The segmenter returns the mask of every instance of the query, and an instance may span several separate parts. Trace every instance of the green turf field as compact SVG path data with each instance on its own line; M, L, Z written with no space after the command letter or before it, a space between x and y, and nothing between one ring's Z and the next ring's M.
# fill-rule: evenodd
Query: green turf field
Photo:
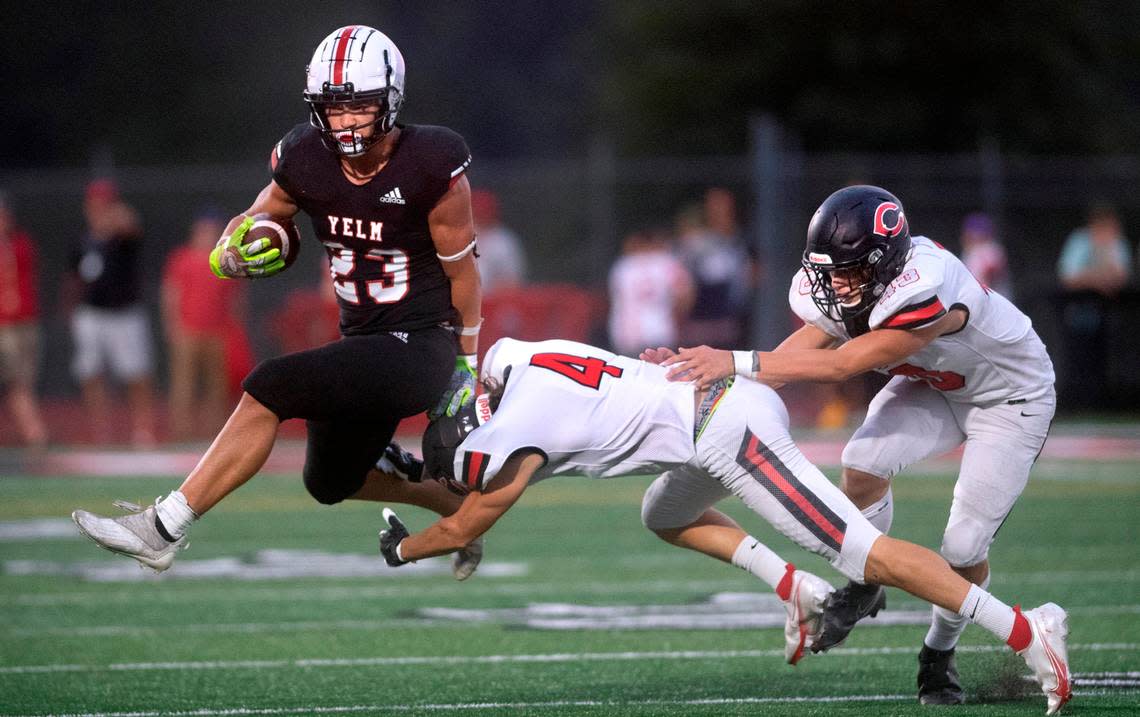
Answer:
M793 714L797 715L932 714L912 699L916 653L926 628L919 625L859 628L843 648L791 667L783 664L780 628L628 629L622 619L720 619L720 613L741 613L732 600L745 599L744 618L772 608L752 608L747 593L766 593L764 586L739 570L664 544L639 525L639 502L646 480L555 479L534 487L488 536L486 568L465 584L428 565L375 574L379 508L373 505L317 506L295 478L261 476L234 495L194 529L190 547L161 580L79 538L57 520L76 507L108 512L115 497L146 503L175 486L177 479L0 478L0 715L241 715L400 714L677 715ZM1070 657L1078 692L1067 713L1140 714L1140 464L1043 463L1002 531L993 553L995 594L1030 607L1051 599L1071 611ZM967 629L958 660L971 703L954 715L1044 714L1044 698L1023 679L1025 665L977 627ZM950 475L915 475L897 480L894 534L937 548L953 485ZM728 500L727 509L780 553L838 585L841 579L820 559L807 556ZM926 609L902 593L891 592L889 613ZM425 526L428 514L408 509L399 511L413 529Z

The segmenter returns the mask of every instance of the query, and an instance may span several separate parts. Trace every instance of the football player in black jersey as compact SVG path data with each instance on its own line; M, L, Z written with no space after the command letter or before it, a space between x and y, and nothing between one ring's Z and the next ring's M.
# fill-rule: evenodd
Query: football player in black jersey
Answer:
M256 213L285 218L304 210L327 253L339 305L341 340L320 347L261 362L243 383L244 393L230 419L180 488L144 510L112 519L77 510L72 515L82 532L105 548L129 556L161 572L170 565L191 523L255 474L268 457L282 420L304 418L309 432L303 483L317 501L330 505L346 499L397 500L450 515L461 501L435 481L402 481L400 469L412 464L389 442L400 419L429 409L432 416L450 415L473 399L481 300L467 170L471 157L462 137L443 127L395 124L404 91L404 59L393 42L372 27L350 26L333 31L318 47L308 67L305 96L311 121L294 127L275 147L269 160L273 178L247 210L231 220L211 257L211 268L221 278L269 277L285 267L279 251L263 240L241 245ZM481 545L473 545L455 567L456 578L467 578L481 557Z

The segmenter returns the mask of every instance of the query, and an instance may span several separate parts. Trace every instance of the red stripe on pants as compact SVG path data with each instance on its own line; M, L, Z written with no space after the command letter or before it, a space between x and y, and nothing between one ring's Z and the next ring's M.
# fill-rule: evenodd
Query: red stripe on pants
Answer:
M845 535L812 505L803 494L798 491L777 469L755 450L755 442L750 448L748 455L749 460L780 490L792 500L817 526L841 545ZM753 440L758 442L758 438Z

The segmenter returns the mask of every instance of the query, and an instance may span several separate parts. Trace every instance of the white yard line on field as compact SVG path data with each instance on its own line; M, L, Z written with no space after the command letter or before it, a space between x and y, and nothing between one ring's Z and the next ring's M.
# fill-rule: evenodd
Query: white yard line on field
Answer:
M407 584L379 586L374 584L355 586L315 586L299 588L273 588L228 584L224 591L195 589L187 583L180 584L177 590L159 593L152 591L142 592L138 589L102 592L23 593L0 597L0 606L11 604L39 607L46 605L108 603L138 600L168 604L185 602L200 603L205 599L229 602L266 602L354 601L373 598L406 597L412 589L418 597L439 596L445 597L464 596L554 594L558 595L643 593L658 594L664 592L712 592L743 588L749 584L748 578L716 580L672 580L575 582L568 585L565 581L501 583L441 583L418 585L412 588Z
M365 631L372 630L389 630L395 628L409 628L456 627L455 621L420 618L392 618L372 620L287 621L275 622L217 623L184 624L180 623L169 623L157 625L98 625L69 627L55 626L36 628L14 627L3 631L15 637L35 637L50 636L79 637L132 636L149 635L167 631L175 631L181 633L241 633L246 634L337 630Z
M348 658L321 658L286 660L248 660L157 662L90 664L15 665L0 667L0 674L15 674L97 672L169 671L229 669L269 669L422 665L533 663L541 664L609 661L734 659L739 658L784 658L784 649L760 650L690 651L637 651L465 656L461 655ZM837 648L830 650L830 654L863 656L872 655L914 654L914 645L894 647L864 648ZM1068 645L1070 651L1140 651L1139 643L1089 643ZM959 652L989 653L1007 651L1006 646L990 645L965 645L957 647Z
M190 584L181 582L176 590L159 592L137 588L107 592L87 591L20 593L0 596L0 606L15 605L41 606L122 602L136 599L167 604L186 602L201 603L203 599L230 602L299 602L344 600L349 601L371 598L402 597L408 595L409 585L314 586L299 588L283 588L229 583L224 591L196 589ZM503 583L438 583L415 586L417 596L453 596L461 591L465 598L477 595L537 595L553 593L557 595L655 593L670 592L712 592L748 588L748 579L611 581L574 582L568 586L565 581L536 582L532 581L506 582L506 577ZM1101 582L1140 582L1140 570L1104 571L1085 571L1000 573L999 578L1023 583L1058 584Z
M817 704L863 702L869 703L909 701L915 699L912 694L879 694L875 695L834 695L814 696L706 698L683 700L656 699L623 701L615 700L557 700L538 702L491 702L324 706L314 705L291 707L261 708L238 707L230 708L204 708L189 710L170 710L66 713L5 715L0 717L237 717L271 715L347 714L360 713L387 714L397 712L443 712L458 711L555 709L569 707L601 707L620 708L641 707L788 704ZM1075 696L1081 698L1134 695L1134 691L1091 690L1074 692Z
M183 633L261 634L270 633L347 630L352 631L371 631L446 627L454 628L464 621L471 625L495 620L449 619L437 616L428 608L423 617L358 620L323 620L220 623L191 623L165 622L157 625L117 624L70 626L55 625L34 627L9 626L0 628L0 635L6 634L16 638L137 636L152 635L168 631ZM1069 610L1070 615L1130 615L1140 613L1140 604L1079 607ZM709 620L698 621L709 606L679 605L675 607L679 615L700 612L691 624L676 622L677 629L718 629L722 627ZM897 605L887 616L906 617L924 604L915 601L905 603L910 612L903 610L904 605ZM740 620L736 613L742 609L728 605L714 606L727 619ZM750 614L756 624L745 627L758 629L772 625L760 624L758 618L769 616L757 607ZM881 618L868 624L876 627L913 623L910 619L877 624ZM576 629L597 629L590 621L580 621ZM776 626L782 626L783 615L782 607L775 603L778 612ZM919 617L922 624L927 620L929 609L923 609ZM543 627L540 621L523 623L532 627ZM618 606L616 610L632 610L637 606ZM594 606L583 609L597 611L602 608Z

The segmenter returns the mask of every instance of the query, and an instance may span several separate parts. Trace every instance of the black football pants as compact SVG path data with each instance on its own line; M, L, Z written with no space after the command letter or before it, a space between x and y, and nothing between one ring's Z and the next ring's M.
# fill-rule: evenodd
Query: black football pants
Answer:
M305 418L308 431L306 459L303 475L306 488L320 503L335 504L356 493L389 442L400 420L432 408L445 390L455 364L457 342L453 332L440 326L416 331L346 337L321 347L266 360L257 366L243 382L243 389L282 419Z

